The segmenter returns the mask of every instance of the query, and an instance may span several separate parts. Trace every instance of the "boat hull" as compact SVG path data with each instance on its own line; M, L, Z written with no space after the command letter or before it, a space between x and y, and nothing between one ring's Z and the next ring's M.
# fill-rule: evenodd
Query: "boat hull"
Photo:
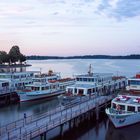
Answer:
M66 92L64 91L55 91L57 92L48 93L44 94L46 93L42 94L32 95L30 95L26 93L18 94L20 97L20 102L26 102L31 101L38 100L46 98L49 98L60 95L60 94L64 94Z
M117 115L112 115L107 112L107 111L106 109L106 114L107 114L111 122L114 124L115 128L120 128L132 125L140 122L140 112L135 113L130 115L121 115L115 114Z

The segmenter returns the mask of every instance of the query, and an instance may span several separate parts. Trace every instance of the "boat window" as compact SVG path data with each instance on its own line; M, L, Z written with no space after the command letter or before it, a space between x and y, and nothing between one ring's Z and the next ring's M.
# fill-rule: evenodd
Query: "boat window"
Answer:
M136 81L132 80L130 81L130 85L140 85L140 81Z
M112 107L116 109L116 104L114 103L113 102Z
M56 85L54 85L53 84L52 89L55 89L56 87Z
M125 110L125 105L118 105L120 106L120 110Z
M92 90L90 89L88 89L88 94L91 94L92 92Z
M69 88L68 91L68 93L73 93L73 89L71 88Z
M133 106L129 106L128 105L127 110L130 111L134 112L135 111L135 107Z
M130 80L128 80L128 84L130 87Z
M34 82L40 82L40 79L33 79Z
M140 112L140 107L138 107L138 112Z
M83 78L83 81L87 81L87 78Z
M78 94L83 94L84 92L84 90L83 89L79 89L78 92Z
M91 80L91 78L87 78L87 81L90 82Z
M42 90L45 90L45 87L42 87Z
M46 89L44 90L48 90L49 88L49 86L48 86L44 88Z
M19 76L18 75L14 75L13 78L15 79L19 79Z
M2 87L10 86L9 85L9 83L7 82L3 83L2 82Z
M80 78L76 78L77 81L80 81Z
M74 92L77 93L77 89L75 87Z

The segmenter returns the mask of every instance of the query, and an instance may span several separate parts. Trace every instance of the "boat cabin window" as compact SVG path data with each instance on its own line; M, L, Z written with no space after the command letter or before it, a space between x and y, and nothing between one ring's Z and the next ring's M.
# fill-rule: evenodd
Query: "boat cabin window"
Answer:
M83 94L84 92L84 90L83 89L79 89L78 94Z
M138 107L138 112L140 112L140 107Z
M120 106L120 110L125 110L125 105L118 105Z
M87 78L83 78L83 81L87 81L88 79Z
M10 86L9 85L9 83L7 82L3 83L2 82L2 87Z
M33 79L34 82L40 82L42 80L38 79Z
M80 78L76 78L77 81L80 81Z
M41 88L38 87L31 87L32 90L37 91Z
M90 89L89 88L87 93L90 94L92 93L92 90Z
M74 92L77 93L77 89L75 87Z
M68 93L73 93L73 89L69 88L68 91Z
M128 105L127 110L130 111L134 112L135 111L135 107L133 106L129 106Z
M140 81L131 80L130 83L130 85L140 85Z
M116 104L114 103L113 102L112 107L116 109Z
M18 75L14 75L13 78L15 79L19 79L19 76Z
M49 86L47 86L43 88L45 88L45 90L47 90L49 89Z

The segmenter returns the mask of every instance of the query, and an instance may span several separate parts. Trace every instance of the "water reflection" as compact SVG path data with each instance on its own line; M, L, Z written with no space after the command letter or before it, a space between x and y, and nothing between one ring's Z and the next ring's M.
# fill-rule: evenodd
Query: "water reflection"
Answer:
M107 131L106 136L106 140L140 140L140 123L135 125L130 126L118 129L115 128L111 122L109 122L108 130Z
M36 114L45 112L52 109L56 107L60 104L58 98L56 97L48 99L47 99L36 101L31 102L21 103L14 105L13 105L0 109L0 125L4 125L17 120L23 118L25 112L27 116L28 116Z
M95 117L95 113L90 119L91 120L86 119L79 124L78 126L73 124L73 122L72 121L71 126L70 128L69 123L65 124L63 127L63 135L60 135L60 129L58 126L57 128L52 130L48 132L47 132L46 136L48 140L57 140L61 139L66 140L94 140L92 139L99 140L105 140L105 133L107 129L108 124L108 120L107 116L104 116L106 115L102 113L99 121L96 121ZM35 140L40 140L39 136L38 138L34 139Z

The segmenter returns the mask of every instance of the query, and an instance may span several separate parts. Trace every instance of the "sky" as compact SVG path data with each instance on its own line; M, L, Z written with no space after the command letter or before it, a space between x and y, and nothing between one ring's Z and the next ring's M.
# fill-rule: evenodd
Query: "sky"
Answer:
M0 0L0 49L8 52L13 45L18 45L22 53L26 55L36 55L59 56L87 55L96 55L100 54L109 55L119 55L140 54L140 0Z

